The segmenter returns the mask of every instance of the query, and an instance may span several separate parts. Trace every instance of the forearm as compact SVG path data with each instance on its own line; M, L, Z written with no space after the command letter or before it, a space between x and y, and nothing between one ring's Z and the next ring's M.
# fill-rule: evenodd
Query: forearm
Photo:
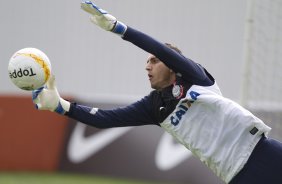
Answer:
M150 124L154 124L149 115L141 111L139 112L132 112L136 110L132 106L128 106L124 108L119 108L111 110L104 110L85 106L72 103L70 107L70 110L65 115L82 123L98 128L106 128L119 127L134 126L138 126Z

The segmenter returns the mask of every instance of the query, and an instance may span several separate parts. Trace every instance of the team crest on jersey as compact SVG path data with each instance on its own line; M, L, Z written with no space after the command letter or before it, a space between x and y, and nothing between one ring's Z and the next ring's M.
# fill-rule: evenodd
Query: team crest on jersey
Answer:
M183 95L184 90L182 85L174 85L172 91L173 96L177 99L180 99Z

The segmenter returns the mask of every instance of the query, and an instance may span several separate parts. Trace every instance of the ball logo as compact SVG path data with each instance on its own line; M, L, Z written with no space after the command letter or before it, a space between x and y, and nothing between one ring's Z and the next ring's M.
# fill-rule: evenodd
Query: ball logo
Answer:
M9 75L11 79L14 78L18 78L18 77L20 78L24 76L29 76L31 77L36 75L36 74L33 70L32 68L23 69L22 71L22 68L21 68L17 71L15 68L14 71L11 73L10 71Z

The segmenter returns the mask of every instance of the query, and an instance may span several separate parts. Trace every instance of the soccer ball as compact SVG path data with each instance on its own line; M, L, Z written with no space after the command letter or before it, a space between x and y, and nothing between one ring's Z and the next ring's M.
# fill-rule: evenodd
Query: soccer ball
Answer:
M8 68L9 76L11 80L15 85L21 89L26 90L34 90L39 88L43 86L47 82L50 77L51 73L51 64L49 59L45 53L38 49L34 48L24 48L14 53L10 59L9 62Z

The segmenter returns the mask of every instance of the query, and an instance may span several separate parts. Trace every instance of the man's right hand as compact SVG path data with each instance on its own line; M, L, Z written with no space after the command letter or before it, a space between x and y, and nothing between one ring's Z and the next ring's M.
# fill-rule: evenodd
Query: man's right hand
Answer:
M37 109L42 110L47 110L59 113L60 114L65 114L65 112L69 111L70 107L70 102L67 101L60 97L55 84L55 79L54 75L51 75L50 79L47 82L46 86L40 88L36 90L32 91L32 99Z

